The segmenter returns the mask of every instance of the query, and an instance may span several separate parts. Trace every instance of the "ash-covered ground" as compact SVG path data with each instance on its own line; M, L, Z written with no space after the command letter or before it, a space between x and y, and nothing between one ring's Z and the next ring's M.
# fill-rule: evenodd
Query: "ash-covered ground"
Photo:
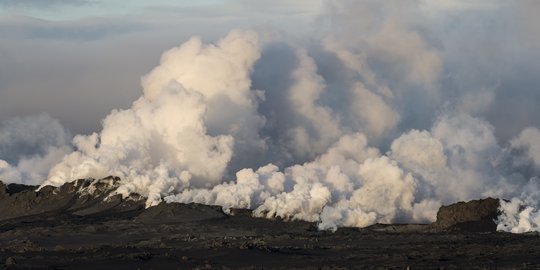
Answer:
M375 225L364 229L341 228L334 232L317 230L317 224L304 222L253 218L249 210L233 210L226 215L220 207L192 204L164 203L145 209L144 199L134 195L124 199L119 195L112 195L114 183L120 179L111 177L99 180L79 180L57 188L45 187L37 191L34 186L0 184L0 268L17 269L349 269L534 269L540 268L540 237L536 234L515 234L496 232L495 219L498 213L499 201L495 199L485 199L443 207L439 210L437 222L427 225L400 224L396 225Z

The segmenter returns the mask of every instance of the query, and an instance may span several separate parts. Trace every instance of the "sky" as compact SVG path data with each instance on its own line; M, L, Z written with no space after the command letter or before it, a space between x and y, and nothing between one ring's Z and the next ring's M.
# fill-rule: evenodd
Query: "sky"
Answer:
M1 3L4 9L4 14L13 14L13 13L51 20L72 20L86 17L101 16L106 16L139 13L152 8L188 8L220 4L223 2L219 0L183 1L169 1L163 0L150 2L142 0L125 1L115 0L107 1L85 0L51 0L47 1L25 0L6 0Z
M303 32L318 10L319 1L279 1L270 5L263 1L118 1L84 1L40 0L36 1L2 0L0 4L0 35L2 39L0 47L0 122L15 116L22 116L45 112L58 119L74 133L88 133L97 129L101 119L114 108L127 107L141 93L140 78L158 63L159 57L164 50L179 44L195 34L209 40L215 40L235 28L249 29L254 28L280 31L284 29Z
M0 0L0 179L9 182L57 186L75 179L116 175L124 179L116 191L125 196L135 192L147 197L147 207L162 202L192 202L253 209L256 216L316 221L323 230L345 226L363 227L377 222L432 222L440 205L490 196L510 200L501 202L504 212L498 223L501 230L515 232L540 231L540 61L540 2L533 0L409 0L405 1L349 0L231 0L185 1Z
M0 5L0 33L2 40L0 47L0 122L13 117L45 112L58 119L75 134L95 131L100 125L100 120L114 108L126 108L140 93L140 77L157 64L160 55L164 50L179 44L195 34L207 40L215 40L224 35L231 29L254 29L268 36L286 35L290 38L308 40L324 32L325 1L257 1L235 0L179 1L107 1L85 0L74 1L52 0L1 0ZM483 1L446 0L442 1L414 1L426 22L421 26L439 32L432 35L436 46L447 46L447 53L476 53L475 57L453 57L455 61L481 72L486 66L507 64L509 70L477 74L492 81L490 86L454 86L459 88L476 87L498 87L506 102L513 103L512 109L491 110L485 113L492 123L506 126L496 130L497 136L506 141L516 135L518 130L535 122L528 116L531 107L538 108L533 101L522 94L510 93L509 89L533 84L538 64L528 62L529 53L538 43L537 27L521 27L517 18L527 25L538 24L528 16L520 15L535 8L520 8L528 1L520 1L521 5L509 5L502 1ZM457 71L448 71L446 76L468 76ZM508 78L497 76L496 72L504 72ZM522 31L531 38L517 37Z

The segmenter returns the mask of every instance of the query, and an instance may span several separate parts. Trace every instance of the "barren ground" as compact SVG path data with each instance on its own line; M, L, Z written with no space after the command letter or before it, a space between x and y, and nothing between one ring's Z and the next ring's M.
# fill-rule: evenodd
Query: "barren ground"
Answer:
M289 222L251 217L248 210L235 210L232 216L226 215L217 207L189 204L163 204L145 210L135 202L119 211L118 205L98 208L87 198L83 200L70 198L70 202L79 206L76 210L65 208L24 216L16 216L18 202L27 197L37 198L45 195L32 191L23 191L16 194L5 194L0 206L0 214L11 213L11 217L0 220L0 268L17 269L251 269L405 269L486 269L494 268L507 269L540 269L540 237L536 234L514 234L495 232L472 232L456 228L438 229L428 225L376 225L365 229L341 228L336 232L318 231L315 224L304 222ZM36 209L32 202L25 201L28 213Z

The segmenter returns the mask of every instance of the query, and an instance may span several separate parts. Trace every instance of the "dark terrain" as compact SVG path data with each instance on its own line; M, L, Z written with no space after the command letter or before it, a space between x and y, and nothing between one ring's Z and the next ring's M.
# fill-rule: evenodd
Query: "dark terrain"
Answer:
M190 204L162 204L144 210L144 199L135 195L125 199L110 195L120 180L113 177L99 180L79 180L57 188L45 187L36 192L36 187L0 183L0 269L239 269L452 269L540 269L540 237L536 234L514 234L495 232L495 222L499 201L491 198L441 207L437 222L429 225L375 225L365 229L341 228L335 233L317 230L316 224L296 221L292 222L253 218L248 210L233 210L231 215L225 215L219 207Z

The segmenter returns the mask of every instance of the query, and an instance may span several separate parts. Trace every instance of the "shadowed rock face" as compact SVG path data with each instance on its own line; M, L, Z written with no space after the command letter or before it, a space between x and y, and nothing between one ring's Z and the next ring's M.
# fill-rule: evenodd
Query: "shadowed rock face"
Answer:
M430 227L441 230L457 230L479 232L495 232L497 226L495 222L499 214L499 208L500 204L498 199L490 198L485 198L487 199L474 200L467 202L460 202L446 206L442 206L437 213L437 220Z
M0 194L4 193L11 194L9 195L25 191L34 191L40 186L36 186L20 184L13 183L6 185L2 182L0 180Z
M112 212L120 213L143 209L145 204L141 196L133 195L128 198L124 199L119 195L113 193L118 186L120 179L116 177L108 177L99 180L89 179L82 179L67 183L59 187L46 186L38 190L36 186L13 185L15 184L6 185L0 182L0 220L5 220L20 217L29 216L46 213L53 214L70 214L78 216L83 216L95 214L104 214Z

